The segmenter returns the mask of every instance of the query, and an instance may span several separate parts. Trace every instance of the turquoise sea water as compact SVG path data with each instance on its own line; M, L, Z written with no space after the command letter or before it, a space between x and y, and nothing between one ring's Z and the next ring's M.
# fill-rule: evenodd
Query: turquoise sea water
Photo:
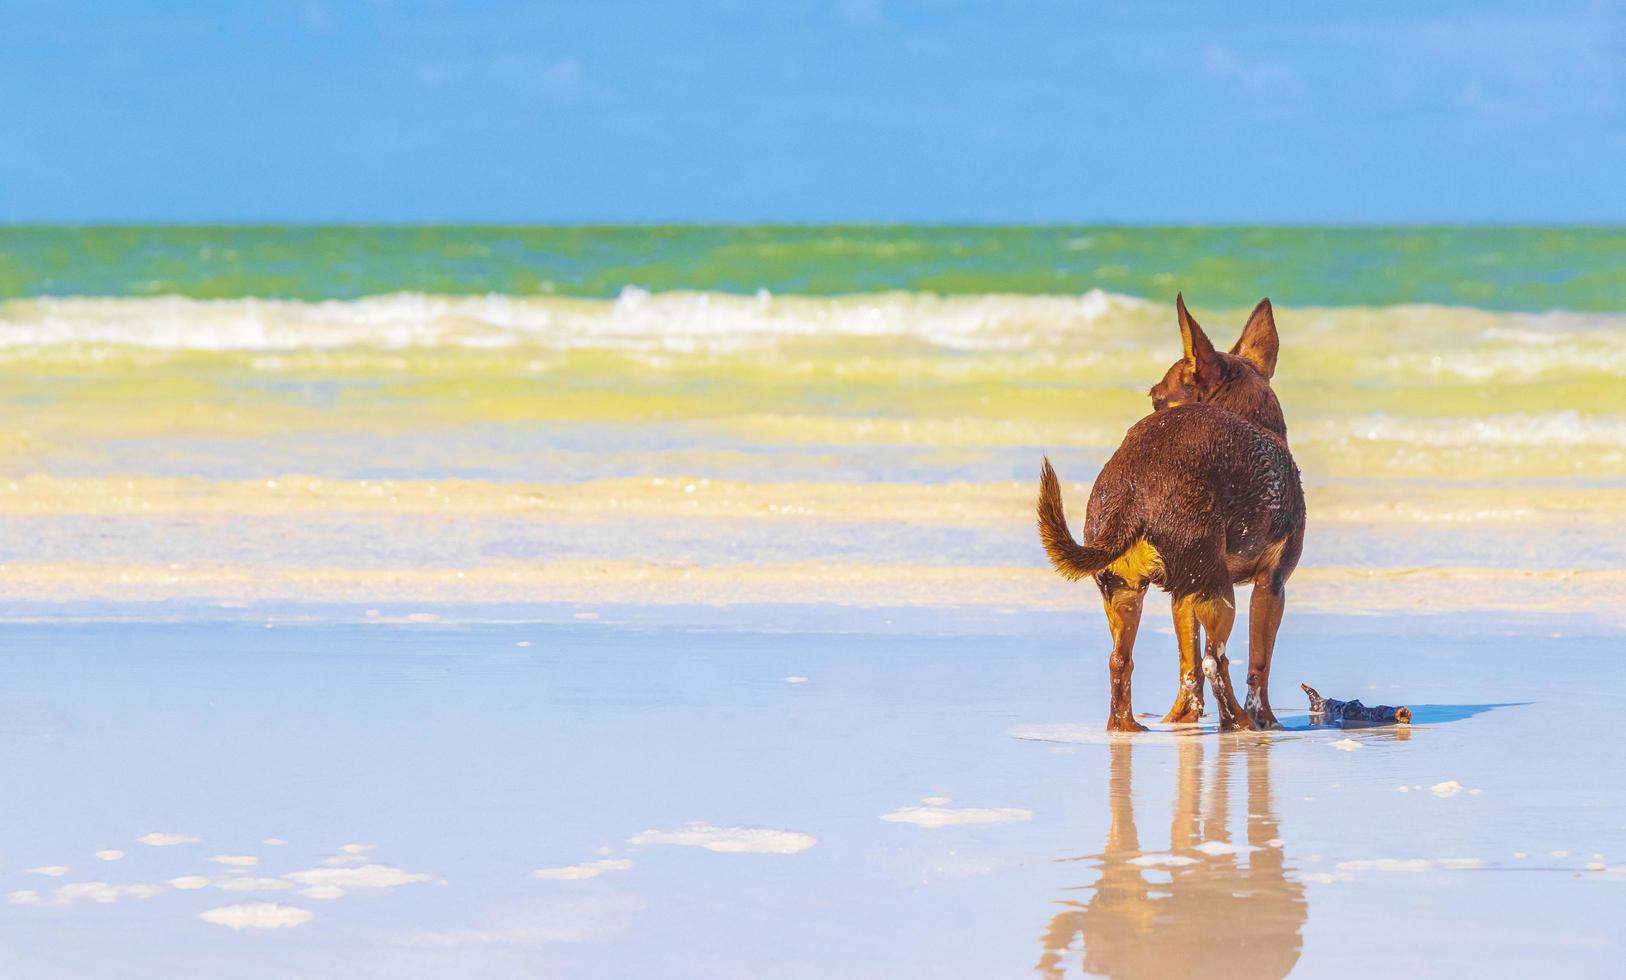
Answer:
M1308 227L668 226L570 227L346 226L86 227L0 226L0 300L34 296L188 296L198 298L350 299L386 293L614 296L629 284L647 289L825 295L900 290L960 295L981 293L1068 294L1093 289L1166 301L1179 288L1213 306L1243 306L1268 293L1279 303L1303 306L1376 306L1425 302L1507 310L1619 311L1626 308L1626 227Z

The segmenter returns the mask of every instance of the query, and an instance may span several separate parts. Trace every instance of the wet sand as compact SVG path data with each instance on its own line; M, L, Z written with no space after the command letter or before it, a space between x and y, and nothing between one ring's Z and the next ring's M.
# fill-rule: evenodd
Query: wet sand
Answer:
M890 633L764 632L783 617L747 609L731 628L703 608L688 629L644 629L604 619L572 625L11 624L3 628L7 683L0 697L0 775L16 804L0 813L0 946L9 974L34 977L297 976L1169 976L1317 976L1366 967L1413 975L1610 975L1623 952L1618 925L1626 911L1626 773L1616 752L1618 644L1608 632L1480 617L1373 618L1290 615L1278 653L1274 700L1290 708L1299 678L1337 696L1412 705L1418 722L1408 730L1305 731L1302 712L1283 712L1289 732L1105 735L1104 630L1091 609L1041 619L1022 634L919 628ZM1135 707L1160 713L1175 691L1172 641L1151 633L1141 643Z
M346 479L283 475L254 480L34 475L0 482L0 530L9 544L0 571L0 604L26 605L29 619L57 616L63 603L111 602L122 617L168 604L349 604L359 609L395 602L454 607L454 619L476 604L797 605L977 607L1019 614L1089 608L1094 598L1050 573L1032 535L1032 487L1020 482L902 483L753 482L689 477L603 479L581 483L529 483L460 479ZM1294 611L1381 615L1404 612L1562 615L1617 625L1626 621L1616 599L1626 586L1626 494L1617 488L1522 490L1478 486L1402 486L1312 486L1308 497L1316 528L1292 583ZM1086 500L1089 484L1072 483L1069 498Z

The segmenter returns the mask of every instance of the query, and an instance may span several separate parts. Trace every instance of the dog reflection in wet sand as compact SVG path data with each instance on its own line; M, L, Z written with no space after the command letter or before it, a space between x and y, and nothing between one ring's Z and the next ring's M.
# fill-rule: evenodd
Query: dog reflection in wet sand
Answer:
M1179 742L1178 779L1167 854L1143 852L1135 820L1132 782L1133 744L1110 745L1110 825L1092 894L1086 901L1066 900L1046 928L1038 971L1047 978L1061 978L1081 945L1083 973L1120 978L1162 978L1199 974L1214 977L1281 978L1291 972L1301 953L1300 932L1308 913L1303 884L1287 875L1271 793L1268 744L1221 741L1218 760L1203 799L1203 744L1193 737ZM1231 773L1238 756L1246 756L1246 848L1234 846L1229 826ZM1167 751L1150 745L1141 752Z

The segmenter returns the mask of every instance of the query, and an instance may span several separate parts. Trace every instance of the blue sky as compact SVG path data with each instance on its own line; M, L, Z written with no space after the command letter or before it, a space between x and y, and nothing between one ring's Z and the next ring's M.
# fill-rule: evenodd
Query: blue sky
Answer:
M685 0L544 2L369 0L172 0L0 0L0 220L651 221L1064 221L1205 222L1444 221L1623 222L1626 208L1626 8L1620 1L1303 4L1158 0L1120 4L1054 0Z

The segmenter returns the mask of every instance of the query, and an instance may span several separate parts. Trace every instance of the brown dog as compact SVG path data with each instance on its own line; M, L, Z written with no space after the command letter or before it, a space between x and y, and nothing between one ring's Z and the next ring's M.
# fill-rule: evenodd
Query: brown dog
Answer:
M1289 451L1281 407L1269 384L1280 347L1269 299L1259 302L1231 353L1218 353L1177 296L1184 355L1150 392L1155 411L1132 427L1095 482L1087 508L1082 546L1068 531L1058 478L1046 458L1037 507L1040 535L1054 568L1071 580L1093 575L1101 591L1112 633L1110 731L1145 731L1133 716L1130 691L1133 648L1147 586L1155 583L1170 593L1180 652L1181 690L1165 721L1196 722L1203 711L1203 676L1215 692L1222 729L1278 727L1267 696L1271 657L1285 602L1285 583L1300 557L1306 512L1298 470ZM1250 615L1247 708L1237 704L1230 682L1226 645L1235 615L1233 582L1254 583ZM1206 640L1198 674L1199 625Z

